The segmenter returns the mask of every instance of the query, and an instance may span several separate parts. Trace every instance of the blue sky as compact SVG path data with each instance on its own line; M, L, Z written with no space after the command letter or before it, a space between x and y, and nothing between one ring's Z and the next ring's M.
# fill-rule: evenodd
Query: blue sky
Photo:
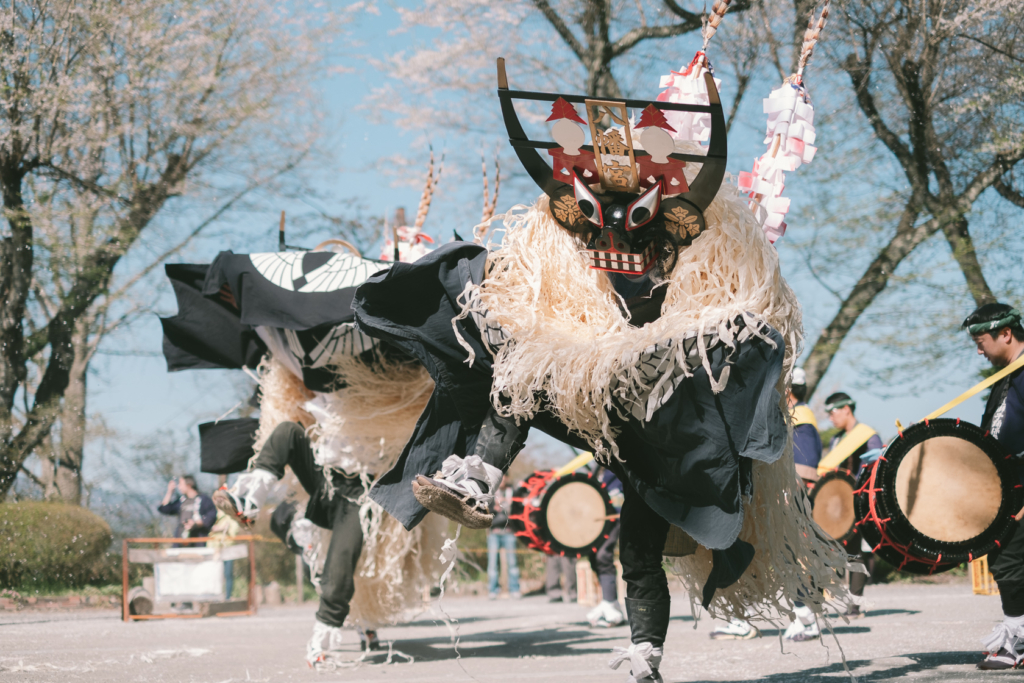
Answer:
M162 429L196 434L196 425L228 412L241 398L242 375L238 372L209 370L167 374L162 356L120 355L139 351L159 353L161 330L154 315L105 341L90 378L89 410L123 435L141 436ZM311 172L326 194L357 199L367 215L391 214L398 205L415 212L420 190L419 186L392 185L392 177L382 171L380 160L395 155L418 155L426 163L426 150L416 144L423 132L406 132L390 126L377 114L357 107L366 95L384 76L349 54L334 65L352 67L352 71L326 76L318 85L326 111L326 128L332 132L323 146L322 165ZM961 355L948 359L948 370L930 380L915 384L928 389L903 392L896 398L880 398L902 391L887 386L853 392L858 400L858 416L887 438L895 434L894 419L910 424L971 385L981 364L965 337ZM276 250L277 211L269 209L264 215L248 215L228 223L227 237L200 241L182 260L208 263L222 247L251 252ZM768 83L749 95L730 138L731 172L746 168L762 150L761 138L764 122L759 101L775 83ZM391 6L381 5L379 15L361 18L359 36L363 45L352 50L379 56L407 47L410 40L430 38L423 34L393 34L398 19ZM466 217L465 205L479 206L479 185L462 188L444 187L428 222L428 231L447 241L452 227L467 235L470 225L446 220L446 216ZM792 280L805 308L809 341L819 332L812 325L829 320L834 306L809 278L797 277ZM858 377L857 357L864 357L864 347L839 353L817 396L850 386ZM983 409L979 398L974 398L949 415L977 422ZM782 240L779 247L785 274L797 272L796 253ZM813 164L793 176L786 191L798 205L801 200L800 174L814 173ZM680 39L676 68L691 57L697 38ZM503 195L498 210L532 198L508 190ZM164 315L174 313L173 297L164 291L157 306ZM464 139L433 140L436 149L468 143ZM496 129L488 145L504 144L504 131ZM660 73L665 73L660 68L651 74L652 96ZM800 231L800 225L791 224L790 231ZM283 201L280 208L294 208ZM89 478L89 454L85 474Z

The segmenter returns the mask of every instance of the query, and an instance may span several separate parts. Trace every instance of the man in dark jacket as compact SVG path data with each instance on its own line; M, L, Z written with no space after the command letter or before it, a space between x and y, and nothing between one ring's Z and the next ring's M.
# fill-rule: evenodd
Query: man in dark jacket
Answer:
M987 670L1012 669L1024 660L1024 531L1019 524L1011 537L1004 541L1001 549L989 555L989 565L999 589L1005 620L997 625L990 636L984 639L987 655L978 667ZM1024 353L1024 329L1019 311L1005 304L994 303L981 306L965 319L963 326L970 334L979 354L984 356L997 370L1008 366ZM992 388L983 416L982 429L989 431L1019 463L1024 450L1024 372L1018 370L996 383Z
M198 538L208 536L216 518L216 509L210 497L200 493L197 489L194 477L190 475L183 475L176 480L168 482L167 491L158 511L165 515L178 517L178 523L175 532L175 538ZM175 497L175 488L179 495ZM206 544L189 544L195 546Z

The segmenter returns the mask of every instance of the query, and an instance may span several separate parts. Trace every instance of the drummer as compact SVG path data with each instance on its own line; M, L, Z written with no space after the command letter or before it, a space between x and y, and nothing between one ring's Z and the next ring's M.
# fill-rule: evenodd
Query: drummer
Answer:
M840 431L831 439L830 449L835 448L842 439L858 425L858 421L855 415L856 403L847 393L837 392L830 395L825 401L825 408L832 425ZM883 448L883 442L878 435L874 434L861 447L856 450L842 463L838 467L849 472L855 478L859 475L861 457L870 450Z
M833 426L840 430L830 441L830 450L835 448L843 438L859 424L855 415L856 403L848 393L836 392L826 398L825 409ZM864 444L857 449L843 462L838 464L838 468L849 472L855 479L858 475L861 466L860 459L867 451L883 448L883 442L877 434L873 434ZM862 598L868 578L867 574L855 571L850 573L850 593ZM871 548L859 537L852 540L850 544L861 543L861 558L869 573L873 570L874 564ZM846 614L848 618L859 618L865 616L859 605L854 604Z
M1004 541L1001 550L988 554L989 567L998 586L1005 618L984 641L988 656L978 665L980 669L993 670L1013 668L1024 660L1024 532L1021 528L1024 522L1019 522L1012 536ZM974 341L978 354L983 355L996 369L1005 367L1020 357L1024 351L1024 329L1019 311L1006 304L993 303L981 306L964 320L963 325ZM989 432L1016 458L1019 466L1024 452L1024 371L1018 370L993 385L985 409L981 427Z
M787 397L787 401L793 424L794 458L797 473L809 488L818 479L817 467L822 455L822 444L814 414L805 402L807 393L806 374L802 368L794 368L791 387Z
M794 368L790 390L787 395L787 401L793 425L794 459L797 474L808 488L812 488L819 478L817 467L822 455L822 445L816 419L813 412L806 403L807 389L805 371L801 368ZM783 638L790 641L806 641L820 638L820 632L813 613L802 601L794 601L794 617L784 633Z

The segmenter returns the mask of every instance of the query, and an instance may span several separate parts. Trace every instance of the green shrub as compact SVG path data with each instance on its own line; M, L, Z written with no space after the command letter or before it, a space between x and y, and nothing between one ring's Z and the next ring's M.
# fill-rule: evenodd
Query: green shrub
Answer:
M110 577L108 552L112 538L110 527L102 518L82 507L57 503L26 501L17 503L0 504L0 588L12 588L37 586L56 587L74 587Z

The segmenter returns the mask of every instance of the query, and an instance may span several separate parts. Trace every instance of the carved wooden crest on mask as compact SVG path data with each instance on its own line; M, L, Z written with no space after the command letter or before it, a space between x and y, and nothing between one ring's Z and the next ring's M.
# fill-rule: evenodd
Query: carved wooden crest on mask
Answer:
M709 106L625 99L591 99L583 96L509 90L503 59L498 58L498 95L510 143L531 177L549 198L552 216L563 228L580 236L589 235L594 268L634 274L646 272L654 259L650 234L655 227L664 227L687 244L705 229L704 210L711 204L723 181L727 159L727 144L724 114L712 74L705 75L710 102ZM709 113L712 125L706 155L676 153L672 127L666 121L663 111ZM515 108L516 100L551 102L552 140L532 140L525 134ZM690 184L681 171L686 163L701 164L700 171ZM637 208L638 198L651 196L654 186L660 189L658 201L646 200ZM552 161L550 167L538 150L545 150ZM584 117L580 117L576 105L584 105Z

